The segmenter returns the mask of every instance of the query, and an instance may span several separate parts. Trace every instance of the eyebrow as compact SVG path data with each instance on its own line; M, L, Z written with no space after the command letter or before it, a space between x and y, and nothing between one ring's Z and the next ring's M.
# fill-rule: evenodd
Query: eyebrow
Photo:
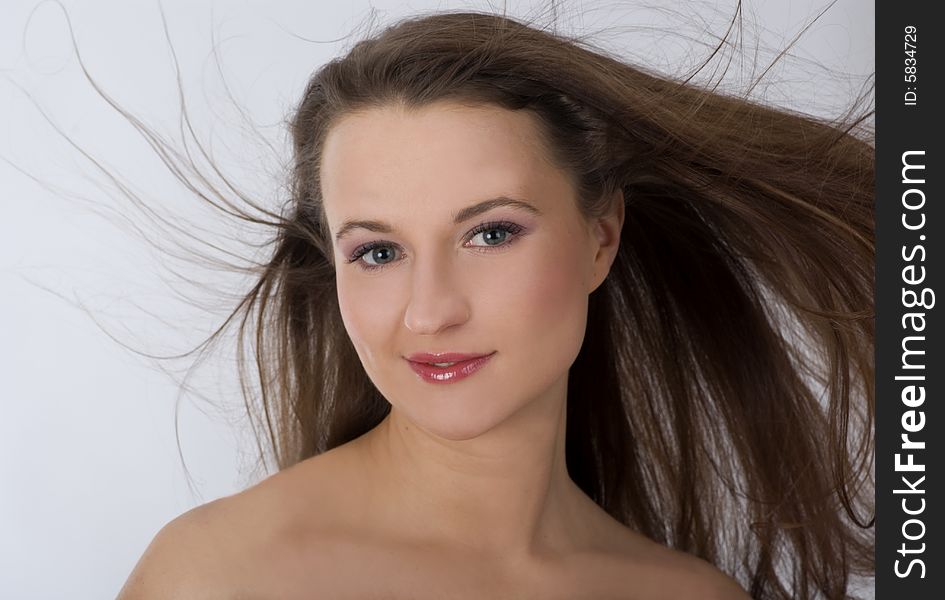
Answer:
M536 216L542 215L541 211L531 204L522 200L504 196L498 196L461 209L453 216L453 224L459 224L495 208L506 206L524 210ZM349 220L344 223L336 234L335 239L339 241L354 229L360 228L379 233L392 233L393 229L390 225L384 222L375 220Z

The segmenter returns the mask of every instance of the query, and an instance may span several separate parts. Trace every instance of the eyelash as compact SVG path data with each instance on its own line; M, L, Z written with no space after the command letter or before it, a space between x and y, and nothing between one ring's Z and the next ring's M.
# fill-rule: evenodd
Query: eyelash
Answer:
M485 252L490 252L494 249L503 249L513 243L522 234L524 227L508 221L482 223L469 232L467 242L480 233L493 230L503 230L512 235L504 243L493 246L476 246L476 248L485 248ZM377 248L386 247L396 247L398 245L383 241L372 241L357 248L347 262L351 263L356 262L362 263L358 266L367 271L382 269L395 261L381 265L371 265L360 260L362 256Z

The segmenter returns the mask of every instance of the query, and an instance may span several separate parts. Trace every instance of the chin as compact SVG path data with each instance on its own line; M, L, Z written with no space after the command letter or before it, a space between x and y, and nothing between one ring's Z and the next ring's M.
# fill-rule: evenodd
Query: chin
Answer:
M494 386L469 386L466 390L447 385L437 390L424 390L420 393L413 391L413 395L387 396L401 424L418 428L431 435L444 440L463 441L480 437L509 419L520 408L521 400L520 394L507 390L497 393Z
M414 425L439 438L454 441L463 441L477 438L487 433L509 418L508 411L503 411L500 407L490 406L486 403L480 402L473 406L460 406L454 400L453 406L425 407L410 407L414 410L406 409L400 409L401 414ZM439 398L436 402L444 401ZM416 410L422 414L417 415ZM449 403L449 399L444 400Z

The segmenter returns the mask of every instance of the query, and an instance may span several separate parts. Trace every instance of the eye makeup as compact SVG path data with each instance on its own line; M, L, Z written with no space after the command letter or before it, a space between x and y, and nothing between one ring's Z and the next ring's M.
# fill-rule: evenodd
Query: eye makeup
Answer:
M509 246L525 233L525 227L509 221L493 221L480 224L471 230L466 236L466 243L479 234L500 231L507 234L505 239L499 244L471 246L485 252L503 250ZM366 256L373 257L369 254L378 249L392 249L402 253L401 247L397 244L382 240L377 240L363 244L354 250L346 262L350 264L356 262L361 270L372 271L384 268L396 260L380 264L372 264L360 259Z

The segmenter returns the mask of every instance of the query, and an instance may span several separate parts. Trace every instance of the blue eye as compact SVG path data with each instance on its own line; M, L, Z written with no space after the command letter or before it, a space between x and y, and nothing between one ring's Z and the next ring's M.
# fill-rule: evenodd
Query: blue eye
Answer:
M467 234L467 243L481 233L487 235L483 236L484 245L477 245L473 247L483 248L488 252L492 248L509 246L525 228L514 223L506 221L482 223ZM360 262L359 267L365 270L375 270L381 268L394 261L394 252L400 250L398 246L389 242L381 241L372 241L357 248L347 262ZM365 257L376 262L369 262L360 258Z
M498 246L513 233L510 230L503 227L497 226L486 229L475 231L472 235L473 238L481 234L483 235L483 240L487 246ZM497 233L502 234L497 236L495 235L488 236L485 234L494 234Z
M367 263L365 267L369 269L378 268L383 265L392 260L393 251L392 246L386 245L382 243L377 243L377 245L369 245L363 248L363 251L356 252L351 262L365 256L377 262L373 263Z

